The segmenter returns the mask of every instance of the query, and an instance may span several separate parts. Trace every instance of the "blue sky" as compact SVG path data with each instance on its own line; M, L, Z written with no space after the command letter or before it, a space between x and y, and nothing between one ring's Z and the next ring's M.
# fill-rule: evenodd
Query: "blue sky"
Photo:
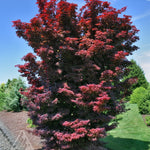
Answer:
M24 64L21 60L21 58L29 52L32 52L32 49L28 46L27 42L22 39L18 38L16 35L15 30L12 26L12 21L14 21L18 19L20 19L24 22L29 22L30 19L36 15L38 11L36 3L36 0L3 0L1 1L0 10L0 20L1 18L0 27L0 83L6 83L8 79L19 77L18 69L14 66L18 64ZM133 23L140 31L138 35L141 39L135 44L141 48L133 54L133 55L128 58L132 58L136 60L138 64L142 67L145 73L147 79L150 83L150 27L150 0L107 0L112 3L110 4L114 7L119 9L125 6L127 6L127 10L125 12L126 15L131 15ZM78 4L80 8L84 3L84 0L78 0L74 1L72 0L68 0L69 2L73 2Z

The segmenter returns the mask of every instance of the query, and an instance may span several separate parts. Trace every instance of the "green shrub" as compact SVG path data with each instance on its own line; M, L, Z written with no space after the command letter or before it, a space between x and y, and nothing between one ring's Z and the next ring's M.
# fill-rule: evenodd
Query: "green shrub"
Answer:
M137 87L139 88L136 88L133 92L130 97L130 103L137 104L141 103L142 99L147 95L147 90L146 89L142 87Z
M147 125L150 126L150 116L146 116L145 119Z
M26 88L25 84L22 80L21 78L17 78L19 79L8 80L6 84L6 87L5 92L6 96L4 104L4 109L10 111L19 111L23 109L21 102L22 95L21 95L19 91L20 89L20 88L24 89Z
M34 125L32 120L29 118L28 117L27 122L28 126L27 127L31 128L35 128L37 126L35 125Z
M149 114L150 112L150 88L146 89L142 87L137 87L139 88L136 88L133 92L130 97L130 103L136 104L138 105L139 111L141 114Z
M149 114L150 112L150 93L148 93L144 95L142 99L138 102L139 112L142 114Z
M0 86L0 92L4 93L6 88L5 82L4 84L3 82Z
M17 89L13 88L12 89L8 89L6 92L7 94L5 100L4 109L10 111L20 111L20 106L18 105L20 105L18 101L19 100L19 96L17 94Z
M0 111L4 109L5 100L6 96L6 94L0 91Z

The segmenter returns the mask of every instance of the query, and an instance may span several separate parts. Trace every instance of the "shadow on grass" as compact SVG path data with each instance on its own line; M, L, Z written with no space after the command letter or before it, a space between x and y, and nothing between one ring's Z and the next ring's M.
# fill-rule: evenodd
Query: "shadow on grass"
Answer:
M110 135L111 136L108 136L102 140L102 141L106 143L105 147L109 148L109 150L150 150L150 142L146 141L136 140L138 139L132 139L124 138L114 137Z

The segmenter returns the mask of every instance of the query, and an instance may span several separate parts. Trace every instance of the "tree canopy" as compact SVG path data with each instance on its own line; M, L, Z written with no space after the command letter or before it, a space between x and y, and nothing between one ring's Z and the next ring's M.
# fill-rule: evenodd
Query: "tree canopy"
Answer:
M39 9L39 13L27 23L18 20L13 22L13 25L16 29L17 36L21 37L28 42L29 46L33 48L34 53L29 53L23 57L25 64L21 65L17 65L22 76L26 77L30 85L27 91L22 92L28 99L26 102L30 112L30 116L34 123L37 127L35 132L45 139L45 149L72 149L76 147L81 147L92 142L98 142L98 139L106 135L106 130L110 129L108 123L121 109L121 104L119 100L124 97L127 93L126 91L134 81L132 78L122 82L121 81L130 62L125 58L139 48L132 44L138 40L136 34L138 31L131 21L131 16L121 15L126 9L126 7L118 10L114 8L106 1L105 2L98 0L85 0L86 4L77 13L77 4L70 3L65 0L55 1L57 0L37 0L37 4Z

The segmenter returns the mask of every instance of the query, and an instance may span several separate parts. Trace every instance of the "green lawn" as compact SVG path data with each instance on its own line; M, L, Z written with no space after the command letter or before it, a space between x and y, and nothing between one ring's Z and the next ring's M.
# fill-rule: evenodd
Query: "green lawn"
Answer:
M144 122L141 115L139 114L137 105L135 104L127 104L127 109L131 109L126 112L117 116L117 119L119 119L119 122L118 127L108 132L108 136L102 140L105 142L107 142L106 147L110 149L111 150L150 150L150 128L147 127Z

